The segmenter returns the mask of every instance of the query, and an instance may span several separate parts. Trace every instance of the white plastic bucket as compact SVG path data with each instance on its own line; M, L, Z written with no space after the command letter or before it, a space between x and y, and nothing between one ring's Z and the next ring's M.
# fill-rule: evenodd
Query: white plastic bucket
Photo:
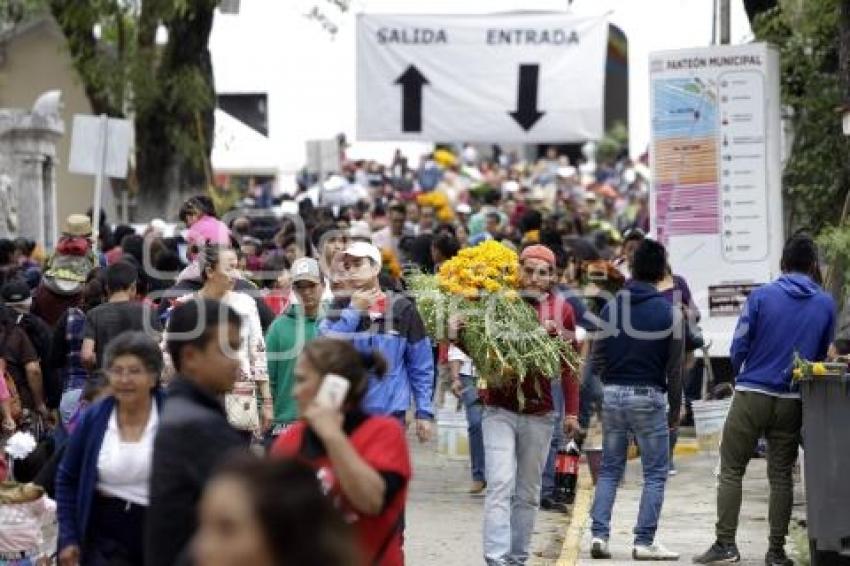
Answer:
M731 406L732 398L723 400L696 401L692 403L697 441L701 451L709 453L718 453L725 420Z
M451 459L467 459L469 456L469 450L468 427L464 411L455 411L439 410L437 416L438 442L438 452L443 455Z

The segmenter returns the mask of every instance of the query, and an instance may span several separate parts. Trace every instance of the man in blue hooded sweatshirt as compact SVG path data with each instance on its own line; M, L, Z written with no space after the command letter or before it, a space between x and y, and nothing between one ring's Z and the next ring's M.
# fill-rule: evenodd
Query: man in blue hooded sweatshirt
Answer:
M833 337L835 321L835 303L813 279L817 271L818 252L815 243L807 236L795 236L786 243L781 260L782 275L777 280L754 291L749 297L739 320L731 350L731 361L736 375L736 392L724 427L720 451L721 467L717 501L716 541L706 553L693 559L700 564L739 562L740 556L735 541L742 498L742 478L760 437L766 437L768 446L768 479L770 487L769 516L769 548L765 560L767 566L789 566L793 564L784 551L793 502L792 470L797 458L802 420L802 405L797 387L792 380L792 368L795 351L804 359L816 361L824 360Z
M603 457L591 512L592 526L591 556L595 559L610 559L609 541L611 516L618 486L626 467L629 433L633 434L640 448L644 483L634 535L633 558L637 560L676 560L680 557L655 540L669 469L669 429L677 424L681 397L681 385L676 382L678 374L669 370L679 365L684 337L684 320L679 310L659 293L657 286L666 273L667 261L665 248L654 240L644 239L634 253L632 280L600 311L602 334L594 339L591 363L604 386L603 405Z

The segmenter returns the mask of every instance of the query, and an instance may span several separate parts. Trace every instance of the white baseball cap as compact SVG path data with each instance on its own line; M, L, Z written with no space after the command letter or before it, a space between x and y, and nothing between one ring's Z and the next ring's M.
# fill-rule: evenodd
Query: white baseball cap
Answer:
M372 236L372 232L368 222L364 221L358 221L354 220L356 221L352 221L349 230L349 236L356 239L360 238L368 240L371 240Z
M307 281L319 284L323 283L318 262L314 258L303 257L295 260L290 271L293 283L300 281Z
M472 213L472 209L470 205L466 203L459 203L456 207L456 212L460 214L467 214L467 215Z
M343 253L352 257L371 258L379 268L382 266L381 252L377 247L369 243L361 241L357 241L348 246Z

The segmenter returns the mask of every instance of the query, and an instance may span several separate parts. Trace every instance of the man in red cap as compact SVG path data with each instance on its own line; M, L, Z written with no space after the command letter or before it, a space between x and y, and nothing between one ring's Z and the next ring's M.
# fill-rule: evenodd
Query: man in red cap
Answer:
M540 501L542 474L549 452L555 424L559 414L565 414L563 426L567 435L578 432L578 380L565 364L559 376L536 375L527 377L521 385L525 403L520 407L516 380L481 392L486 405L483 420L487 489L484 517L484 551L486 563L491 566L525 563ZM562 336L566 340L573 340L575 326L573 309L564 297L553 292L557 277L555 254L543 245L533 245L526 248L520 256L520 286L523 297L536 309L540 322L550 334ZM554 387L559 387L564 395L553 395ZM555 403L567 405L563 411Z

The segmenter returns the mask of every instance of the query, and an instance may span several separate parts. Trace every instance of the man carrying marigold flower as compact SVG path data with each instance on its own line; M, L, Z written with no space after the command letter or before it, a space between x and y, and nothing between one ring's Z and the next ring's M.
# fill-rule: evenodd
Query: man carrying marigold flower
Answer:
M578 381L567 365L563 362L560 376L529 375L519 385L516 379L508 379L498 387L489 387L481 392L484 403L483 429L487 486L484 517L484 554L487 565L524 564L528 557L529 545L540 500L542 474L549 452L555 424L559 414L567 414L562 423L567 436L578 432ZM561 335L566 340L571 340L575 329L573 310L567 301L552 291L557 279L555 254L546 246L534 245L525 249L520 256L520 288L523 296L536 310L540 322L552 336ZM563 412L556 406L553 398L566 406ZM560 387L563 395L553 395L553 387ZM525 400L520 401L518 389L522 391Z

